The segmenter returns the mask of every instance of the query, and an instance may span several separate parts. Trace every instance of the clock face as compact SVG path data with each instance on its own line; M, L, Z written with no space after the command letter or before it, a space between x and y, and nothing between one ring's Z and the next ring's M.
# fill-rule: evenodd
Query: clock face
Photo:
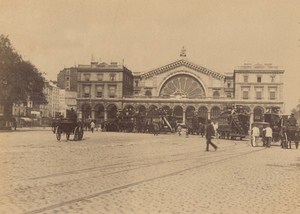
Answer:
M178 96L190 98L200 98L205 97L205 92L203 87L200 82L193 77L185 74L180 74L172 77L166 81L162 87L160 92L160 96Z

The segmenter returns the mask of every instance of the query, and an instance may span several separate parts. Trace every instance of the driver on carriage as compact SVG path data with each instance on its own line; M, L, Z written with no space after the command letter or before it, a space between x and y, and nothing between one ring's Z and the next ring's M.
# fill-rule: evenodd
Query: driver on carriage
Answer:
M69 114L69 120L75 122L77 122L77 115L74 109L72 107Z
M294 113L291 113L290 117L288 118L288 122L287 120L289 126L296 126L297 125L297 121L294 115Z

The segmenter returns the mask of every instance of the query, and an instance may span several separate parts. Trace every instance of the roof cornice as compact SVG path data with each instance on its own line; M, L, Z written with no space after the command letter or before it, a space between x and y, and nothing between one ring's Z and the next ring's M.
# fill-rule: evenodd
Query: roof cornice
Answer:
M225 79L225 75L213 71L196 64L195 64L184 59L181 59L179 60L164 66L158 68L150 71L139 76L143 79L147 79L159 74L172 70L181 66L185 66L189 68L199 72L213 77L214 78L221 80Z

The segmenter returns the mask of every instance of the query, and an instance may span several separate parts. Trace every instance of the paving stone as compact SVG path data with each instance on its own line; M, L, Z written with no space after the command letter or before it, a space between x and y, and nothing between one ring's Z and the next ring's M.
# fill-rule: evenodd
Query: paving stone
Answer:
M198 136L192 136L185 138L170 134L155 136L148 134L125 133L89 132L85 133L83 141L65 141L57 142L51 131L28 131L19 132L0 133L0 170L1 174L0 183L0 213L209 213L300 213L299 190L300 163L299 150L283 150L277 144L268 149L261 147L252 148L247 141L230 141L217 139L213 140L219 147L218 151L205 152L205 139Z

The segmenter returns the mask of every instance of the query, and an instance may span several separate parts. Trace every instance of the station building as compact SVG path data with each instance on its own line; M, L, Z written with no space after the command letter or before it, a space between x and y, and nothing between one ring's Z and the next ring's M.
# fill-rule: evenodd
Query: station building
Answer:
M185 53L181 53L181 58L166 65L143 73L134 73L124 66L117 63L108 64L104 63L93 62L89 65L78 65L77 70L77 113L82 120L93 119L98 123L106 121L114 120L119 112L124 111L139 112L146 111L157 108L165 109L171 112L176 118L178 122L185 122L187 118L195 114L207 119L214 119L219 116L223 108L229 105L246 105L250 114L250 122L263 120L263 115L268 107L273 106L278 106L282 111L284 107L283 98L283 78L284 70L276 66L269 64L245 64L234 69L232 73L224 74L220 73L199 65L187 59Z

